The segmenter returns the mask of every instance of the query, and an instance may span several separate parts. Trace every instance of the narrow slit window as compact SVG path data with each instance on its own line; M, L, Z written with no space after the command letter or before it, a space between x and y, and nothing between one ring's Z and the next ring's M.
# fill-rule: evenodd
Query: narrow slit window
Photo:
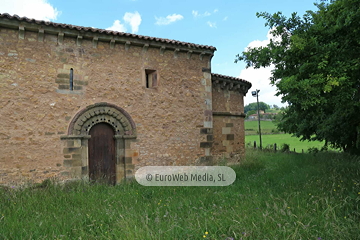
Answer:
M146 88L153 88L158 86L158 82L157 71L155 70L146 69L145 72L145 80Z
M149 88L149 74L146 73L146 88Z
M70 71L70 81L69 79L70 87L70 91L73 91L73 68L71 68Z

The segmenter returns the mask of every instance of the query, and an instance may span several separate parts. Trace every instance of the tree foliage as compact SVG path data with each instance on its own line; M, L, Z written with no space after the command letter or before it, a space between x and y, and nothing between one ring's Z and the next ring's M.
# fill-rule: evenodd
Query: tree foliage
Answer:
M246 112L246 116L249 117L249 116L257 113L257 111L255 110L251 110Z
M257 102L256 102L248 104L244 108L244 112L246 113L252 110L255 110L257 113ZM263 102L259 102L259 109L264 111L265 113L267 109L270 109L270 106L267 104Z
M273 108L277 110L281 109L279 107L279 106L274 104L272 107Z
M287 102L289 106L283 114L279 129L288 133L292 133L303 140L324 140L330 145L353 153L360 154L360 49L360 0L336 0L328 2L324 1L316 5L318 9L314 11L309 11L301 17L294 13L288 19L281 12L270 14L265 12L257 13L257 16L266 19L266 24L271 30L273 38L267 46L263 47L252 48L236 56L236 61L245 61L248 67L260 68L274 65L274 69L270 80L278 89L277 95L281 95L283 102Z

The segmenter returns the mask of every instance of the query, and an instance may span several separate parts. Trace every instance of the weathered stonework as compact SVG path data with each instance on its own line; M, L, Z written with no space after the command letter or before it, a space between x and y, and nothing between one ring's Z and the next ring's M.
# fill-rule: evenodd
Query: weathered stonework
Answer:
M236 155L240 157L244 155L245 147L244 130L244 117L245 119L243 97L247 92L251 85L247 83L242 83L238 81L239 80L234 78L215 74L214 73L212 79L213 86L212 90L213 102L213 137L214 141L212 150L212 154L214 155L226 157L232 157ZM233 158L234 160L238 160L240 158Z
M105 122L114 128L116 148L116 179L118 183L125 177L131 177L139 167L150 165L206 165L213 164L213 156L217 154L243 152L243 96L252 85L244 80L211 74L211 60L216 49L212 47L116 32L36 21L4 14L0 14L0 179L0 184L8 184L29 181L39 181L51 177L65 178L80 177L88 177L88 151L89 131L96 123ZM147 88L148 70L156 71L156 85ZM73 90L70 90L70 72L71 68L73 72ZM214 112L228 112L235 115L218 115ZM228 82L227 89L218 83Z

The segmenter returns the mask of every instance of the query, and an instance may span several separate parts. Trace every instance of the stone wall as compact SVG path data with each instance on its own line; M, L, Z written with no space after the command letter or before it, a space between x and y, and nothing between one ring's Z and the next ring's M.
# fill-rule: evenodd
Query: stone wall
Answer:
M214 141L213 143L212 154L217 156L217 158L238 156L237 158L233 158L232 161L236 161L240 158L244 156L245 149L244 124L244 107L243 98L247 90L241 90L241 88L234 88L233 86L237 84L237 80L232 79L220 78L220 82L214 84L212 91L213 107L213 135Z
M212 129L213 122L209 114L212 108L211 74L203 69L210 69L211 54L203 54L181 51L168 50L164 47L155 47L147 45L139 46L131 43L119 44L114 41L108 42L88 38L66 36L56 33L52 34L42 31L37 32L0 27L0 166L0 184L32 180L38 181L50 177L67 177L67 166L69 162L64 153L64 145L71 144L82 145L78 140L61 141L61 136L66 136L71 121L78 112L91 105L102 102L111 103L125 110L136 123L137 138L130 142L125 157L132 157L132 164L137 167L148 165L181 165L196 164L210 155L211 144L199 144L209 142L208 134L202 134L205 129ZM157 76L156 86L146 88L146 69L156 70ZM70 92L68 80L73 69L74 90Z

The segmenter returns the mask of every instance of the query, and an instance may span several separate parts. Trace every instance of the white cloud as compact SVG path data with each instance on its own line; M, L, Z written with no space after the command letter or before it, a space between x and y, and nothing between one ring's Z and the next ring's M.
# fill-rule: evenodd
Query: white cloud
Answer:
M193 10L192 13L193 16L196 17L198 16L198 11Z
M218 9L214 9L214 11L212 12L217 13L218 11Z
M141 20L141 15L137 12L132 13L128 12L126 12L123 18L125 22L129 24L131 26L132 32L133 33L134 33L138 32L140 24L141 24L142 18Z
M125 26L125 25L120 23L120 20L115 20L112 26L108 28L105 29L108 30L109 30L121 32L126 32L127 30Z
M271 105L275 104L279 106L285 106L281 102L281 98L275 96L276 92L276 87L271 85L269 79L271 76L271 70L275 68L272 66L270 67L257 69L251 68L243 69L240 74L239 78L252 82L252 86L248 93L244 99L245 105L250 104L248 103L256 102L256 98L251 95L251 91L255 91L256 89L260 89L259 96L259 101L261 101Z
M183 16L179 14L171 14L173 15L169 15L165 17L155 17L156 21L155 25L167 25L172 23L176 21L182 20L183 18Z
M127 27L124 25L130 25L132 32L133 33L134 33L138 32L142 19L141 20L141 15L137 12L132 13L128 12L126 12L123 17L123 19L125 23L123 24L119 21L121 20L115 20L112 26L105 29L108 30L109 30L121 32L125 32L127 31Z
M223 19L223 21L226 21L228 18L228 16L225 16Z
M270 82L271 72L274 68L274 65L266 68L255 69L252 67L248 68L244 68L240 73L239 78L246 80L252 83L252 86L248 93L244 99L245 106L250 103L256 102L256 98L251 95L251 91L255 91L256 89L260 89L259 96L259 101L261 101L271 105L275 104L279 106L285 106L287 105L281 102L281 97L275 96L276 92L276 87L271 85ZM267 35L267 39L263 40L256 40L249 43L245 50L250 47L251 48L265 46L269 43L272 36L269 31Z
M208 21L207 24L212 28L217 28L216 23L217 22L212 22Z
M199 14L199 12L194 10L193 9L192 14L195 18L200 17L206 17L211 15L211 13L207 12L207 11L202 14Z
M32 18L39 20L52 21L57 20L55 19L62 13L55 8L45 0L1 0L1 13L8 13L12 15L16 14L21 17L25 17Z

